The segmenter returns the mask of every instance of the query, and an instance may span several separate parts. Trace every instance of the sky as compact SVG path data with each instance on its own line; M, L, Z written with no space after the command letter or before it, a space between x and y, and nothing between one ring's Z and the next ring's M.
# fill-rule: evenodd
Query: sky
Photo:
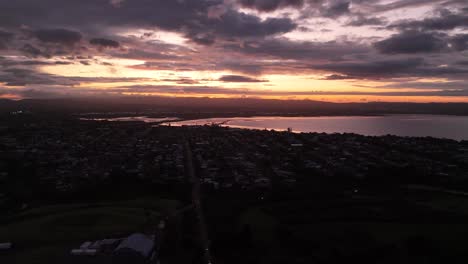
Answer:
M464 0L42 0L0 0L0 97L13 99L38 98L148 96L235 98L303 99L341 102L397 101L402 102L468 102L468 1Z

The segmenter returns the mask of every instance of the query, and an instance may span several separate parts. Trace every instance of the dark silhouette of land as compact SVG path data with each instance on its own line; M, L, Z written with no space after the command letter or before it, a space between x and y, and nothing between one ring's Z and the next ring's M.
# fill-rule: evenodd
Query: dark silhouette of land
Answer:
M458 115L468 115L468 103L398 103L378 102L356 103L336 103L306 100L273 100L244 98L240 99L194 98L159 97L111 97L107 99L98 98L52 99L29 99L14 101L5 99L0 101L0 111L14 111L18 110L39 112L60 113L110 113L121 112L158 114L168 112L176 112L180 114L197 115L204 117L210 116L249 115L308 115L312 116L323 115L372 115L395 114L435 114Z

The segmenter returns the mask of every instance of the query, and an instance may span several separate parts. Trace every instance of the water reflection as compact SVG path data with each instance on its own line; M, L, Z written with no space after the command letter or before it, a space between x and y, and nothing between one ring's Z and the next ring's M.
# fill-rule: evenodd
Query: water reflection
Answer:
M178 126L189 125L187 126L200 125L215 124L237 128L260 129L271 129L285 131L289 126L295 132L342 133L354 133L373 136L392 134L392 135L422 137L428 136L442 138L447 138L459 140L468 140L468 117L464 116L424 115L388 115L386 116L346 116L324 117L245 117L223 118L213 118L163 123L167 125Z

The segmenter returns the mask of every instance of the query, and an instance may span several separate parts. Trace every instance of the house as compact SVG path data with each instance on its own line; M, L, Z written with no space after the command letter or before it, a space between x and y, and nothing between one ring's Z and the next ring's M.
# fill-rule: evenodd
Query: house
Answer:
M155 245L152 237L139 233L135 233L124 239L114 251L113 256L113 263L130 263L134 264L143 263L148 263L154 252Z
M71 255L76 256L95 256L100 254L104 254L105 255L109 253L112 253L114 248L115 248L120 241L120 239L105 239L101 240L98 240L93 242L91 241L87 241L83 243L82 243L78 249L72 249L70 252Z
M9 250L12 248L13 244L10 242L6 243L0 243L0 251Z

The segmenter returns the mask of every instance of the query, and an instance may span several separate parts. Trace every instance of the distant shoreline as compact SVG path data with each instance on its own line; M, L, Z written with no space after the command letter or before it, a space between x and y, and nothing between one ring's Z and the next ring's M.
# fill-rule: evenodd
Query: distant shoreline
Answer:
M199 126L212 125L233 128L245 129L285 131L290 130L297 133L325 133L329 134L340 133L351 133L369 136L379 136L392 135L404 137L425 137L444 138L456 140L468 140L468 117L464 116L442 115L418 115L403 114L399 115L347 116L282 116L216 117L193 119L173 118L175 117L167 118L134 117L128 118L123 117L117 118L100 118L95 121L122 122L143 122L155 126Z

